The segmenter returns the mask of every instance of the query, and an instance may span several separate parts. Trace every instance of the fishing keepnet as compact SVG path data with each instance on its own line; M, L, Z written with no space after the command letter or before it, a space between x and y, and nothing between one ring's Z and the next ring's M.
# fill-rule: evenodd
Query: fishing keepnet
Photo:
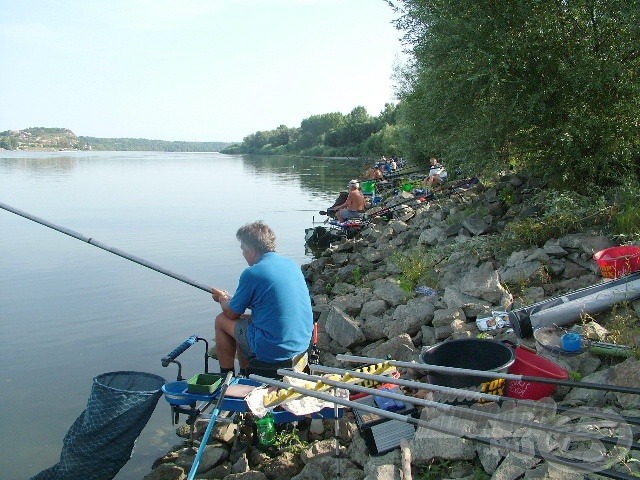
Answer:
M86 408L73 424L65 436L59 463L35 475L31 480L111 480L130 458L136 440L152 414L158 401L162 394L161 388L165 381L162 377L144 372L121 371L102 374L94 378L92 390Z

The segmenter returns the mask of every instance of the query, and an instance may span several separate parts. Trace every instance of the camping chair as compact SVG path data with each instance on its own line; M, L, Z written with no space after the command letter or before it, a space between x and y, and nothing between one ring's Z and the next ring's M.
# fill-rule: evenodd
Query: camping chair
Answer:
M286 369L301 372L308 372L310 364L319 364L318 335L318 322L314 318L313 332L311 341L308 350L299 354L288 360L273 363L260 361L256 359L250 359L246 374L254 374L267 378L280 379L283 377L277 373L277 369Z
M246 370L246 376L253 374L268 378L279 379L283 377L277 373L277 369L286 369L301 372L305 371L309 363L309 359L308 352L303 352L290 359L279 362L266 362L258 360L254 358L249 360L249 364Z

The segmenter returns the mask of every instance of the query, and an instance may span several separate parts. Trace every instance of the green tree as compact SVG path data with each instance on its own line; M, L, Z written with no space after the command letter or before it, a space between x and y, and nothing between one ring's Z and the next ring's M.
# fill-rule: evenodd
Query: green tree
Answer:
M0 148L8 150L15 150L18 146L18 142L16 138L12 136L7 136L4 135L0 136ZM5 133L11 133L9 132L2 132Z
M270 137L269 132L263 131L258 131L243 138L243 142L246 148L248 153L256 153L261 150L265 146L270 144Z
M413 62L400 73L401 122L411 131L405 146L414 158L440 154L450 163L466 163L476 170L503 168L502 162L509 161L577 189L593 184L609 185L633 173L640 149L640 5L638 0L620 1L587 0L544 2L477 0L395 0L387 2L400 14L396 25L405 33L404 42L411 50Z
M341 126L344 122L344 115L338 112L324 114L311 116L301 122L297 144L298 149L303 149L323 144L325 134Z
M277 129L271 132L269 139L269 143L274 147L283 146L288 144L295 136L295 129L290 129L284 125L280 125Z

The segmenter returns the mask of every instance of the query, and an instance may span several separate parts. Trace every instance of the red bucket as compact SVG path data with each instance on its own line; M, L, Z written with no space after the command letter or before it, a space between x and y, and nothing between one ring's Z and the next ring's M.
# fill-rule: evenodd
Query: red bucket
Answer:
M602 250L594 254L593 258L600 268L602 276L606 278L618 278L624 275L636 272L640 269L640 247L632 245L625 245Z
M517 375L530 376L561 380L567 380L569 376L567 371L555 363L539 355L530 349L522 346L517 346L515 350L516 360L508 370L508 373ZM536 400L552 395L557 387L552 384L509 380L507 388L507 396L512 398Z

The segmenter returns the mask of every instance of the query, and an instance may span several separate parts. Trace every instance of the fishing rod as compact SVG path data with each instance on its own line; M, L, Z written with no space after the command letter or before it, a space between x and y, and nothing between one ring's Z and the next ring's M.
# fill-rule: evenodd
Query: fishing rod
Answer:
M107 245L97 240L79 233L67 228L57 225L8 205L0 202L0 208L57 231L109 252L163 274L187 284L205 291L212 294L212 287L195 281L185 276L170 271L158 265L137 256L129 254L119 249Z
M528 455L575 469L584 472L596 472L600 475L610 478L624 480L637 480L633 476L607 469L602 469L602 466L589 464L581 460L573 460L569 458L557 456L522 445L514 445L498 439L492 439L470 432L453 430L436 424L432 424L424 420L414 418L411 416L385 410L354 401L348 400L331 395L258 375L252 374L248 378L274 387L291 389L304 395L353 409L371 413L390 420L395 420L448 435L517 453ZM603 461L611 461L606 456Z
M579 437L580 441L584 439L598 441L605 444L630 450L640 450L640 445L633 441L633 434L629 425L619 422L626 427L624 438L619 434L617 439L610 438L590 432L581 432L565 428L502 416L497 414L434 401L425 399L412 397L383 389L377 389L366 387L352 381L341 381L334 378L296 372L289 369L280 369L277 374L303 380L320 383L333 387L346 389L369 395L377 396L415 405L432 408L441 412L451 414L456 417L474 421L479 420L495 421L515 426L535 429L549 433Z
M361 169L358 167L348 155L345 155L349 162L352 167L357 170L358 174L358 178L362 173Z
M422 370L453 375L477 377L549 384L574 388L582 388L596 390L603 390L613 392L640 395L640 388L628 387L609 384L554 379L541 377L469 369L411 362L406 362L391 360L387 360L388 363L397 367ZM336 359L341 361L355 363L378 363L383 362L386 360L376 358L362 357L350 355L338 354Z
M383 177L386 179L394 179L408 175L424 172L425 169L418 167L414 167L410 168L406 167L402 169L395 170L394 173L388 174Z
M576 415L587 416L596 415L600 418L617 422L621 419L628 424L640 426L640 418L627 416L606 412L596 412L583 407L570 408L547 402L516 398L451 387L442 386L438 385L369 373L359 370L348 370L318 365L312 365L312 371L316 372L343 375L348 373L351 377L355 377L379 383L388 383L409 388L439 393L445 400L467 400L472 399L481 402L510 402L517 406L533 407L540 410L550 410L552 414L558 412L562 413L569 412Z

